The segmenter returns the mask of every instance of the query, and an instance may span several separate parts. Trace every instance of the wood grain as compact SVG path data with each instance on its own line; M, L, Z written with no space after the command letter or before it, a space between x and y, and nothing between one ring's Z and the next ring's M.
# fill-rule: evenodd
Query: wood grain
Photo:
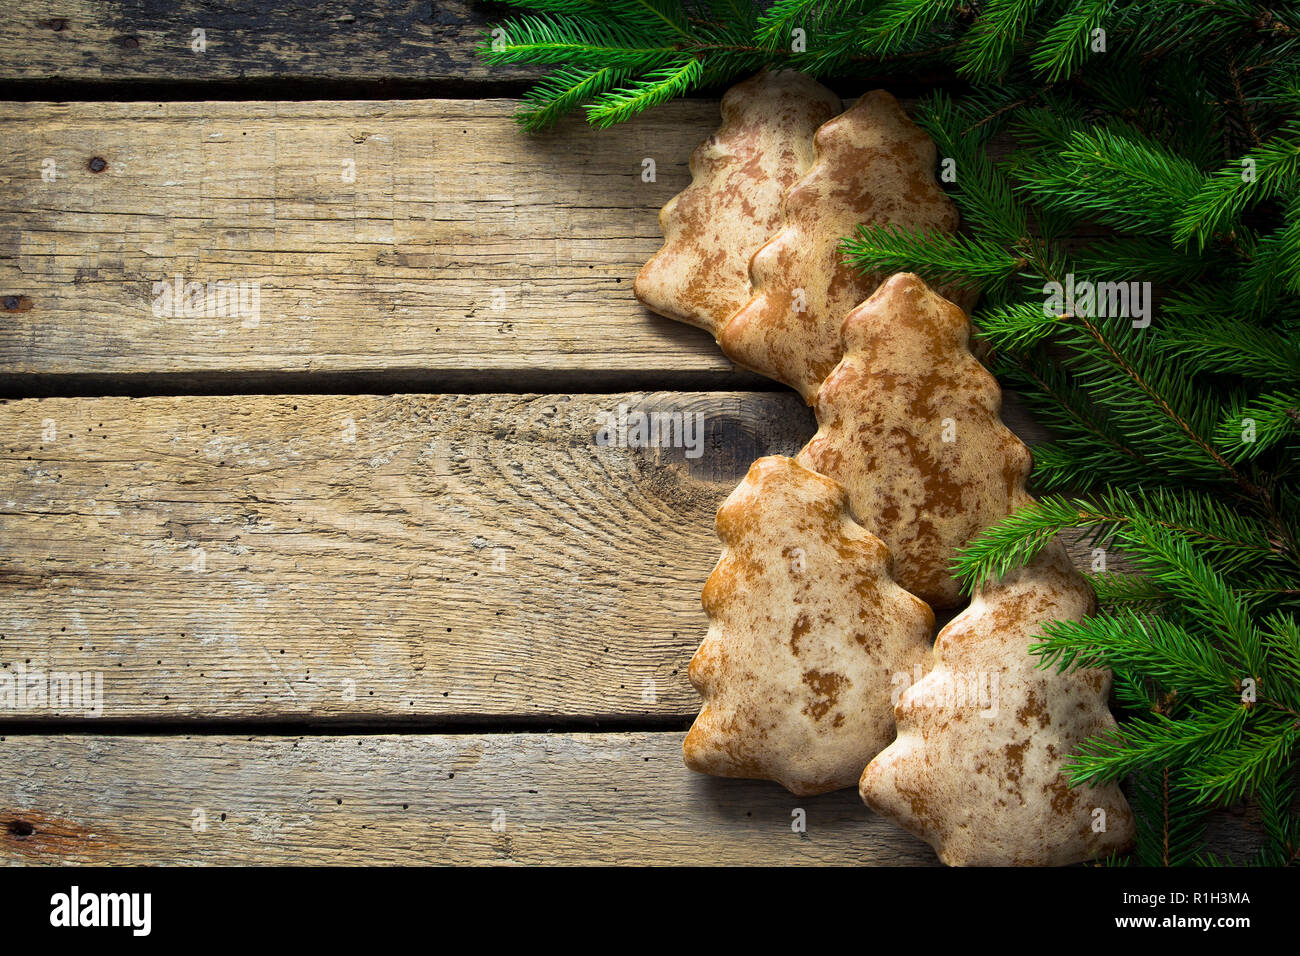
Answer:
M4 57L0 78L11 80L58 80L83 82L202 81L256 82L274 79L319 80L518 81L538 74L535 68L487 66L473 49L488 25L502 19L502 10L460 0L399 0L266 3L250 0L213 4L198 0L64 0L57 4L28 0L9 0L0 29L2 48L22 53ZM191 48L195 28L205 30L206 50L199 54Z
M795 798L773 783L703 778L682 766L680 733L604 733L598 734L427 735L272 738L198 737L0 737L0 863L179 864L757 864L933 865L936 859L928 846L864 808L854 789L814 798ZM793 831L795 809L806 811L806 833Z
M811 431L811 416L791 394L259 396L19 401L0 405L0 676L65 670L103 675L103 717L220 731L224 720L507 726L524 723L689 720L699 705L684 668L705 626L697 592L717 556L712 511L758 455L796 450ZM686 184L689 151L717 125L717 101L678 102L600 135L573 121L548 137L525 137L513 127L514 100L416 102L0 103L0 388L17 395L52 390L515 390L748 387L757 377L735 371L705 335L647 313L631 297L631 276L658 246L657 209ZM866 810L852 791L795 799L773 784L700 778L682 767L679 732L491 733L284 737L116 736L0 735L0 863L263 863L934 864L929 848ZM367 82L383 96L516 94L539 70L484 65L471 46L499 11L464 2L302 3L12 0L0 25L0 78L53 100L84 84L153 97L177 80L255 96L352 96ZM698 461L673 450L602 449L592 442L596 413L632 406L705 413L709 445ZM259 283L258 316L154 314L155 283L173 280ZM1214 848L1230 853L1253 842L1250 814L1220 813L1212 825ZM59 716L94 731L90 714L51 704L0 713L0 726ZM1013 404L1007 418L1025 438L1042 437ZM807 810L807 834L791 832L794 808ZM206 30L204 53L191 50L194 28ZM656 160L655 181L643 181L643 159Z
M675 101L610 131L593 131L574 116L549 134L527 136L513 124L514 100L412 100L382 102L0 103L0 368L0 388L12 395L78 392L95 394L248 391L551 391L774 386L726 360L707 333L650 313L634 299L631 279L661 244L658 209L689 182L688 155L720 122L716 100ZM188 285L202 296L186 304L163 291ZM216 285L244 287L247 313Z
M713 512L757 456L795 451L813 430L809 413L794 395L771 393L655 394L594 396L282 396L25 400L0 405L0 667L102 673L105 718L474 719L639 716L680 721L698 708L684 668L705 627L699 592L717 557ZM700 449L602 447L594 441L604 414L620 407L703 416ZM84 716L79 709L50 707L0 717Z
M0 405L0 666L12 673L103 673L103 717L123 719L362 720L597 720L615 717L682 721L699 709L684 668L705 630L699 592L718 555L713 512L758 456L796 451L814 430L810 414L793 393L640 393L591 396L271 396L22 400ZM596 445L601 416L623 407L705 416L699 457L682 448L636 449ZM46 704L0 715L0 719L85 718L85 707Z
M707 334L649 313L634 300L631 278L660 244L657 209L687 183L689 152L718 122L717 102L678 102L609 132L595 132L573 120L551 135L528 137L513 124L514 100L386 102L0 104L0 340L0 382L21 390L43 376L90 374L120 376L170 375L187 385L216 373L227 383L240 375L382 373L417 377L420 390L552 390L556 381L602 388L631 372L656 374L655 387L737 382L738 376ZM197 315L169 307L160 290L179 275L185 283L257 283L257 315L235 310L212 291ZM655 182L643 182L643 159L655 160ZM47 160L54 164L53 182L41 178Z

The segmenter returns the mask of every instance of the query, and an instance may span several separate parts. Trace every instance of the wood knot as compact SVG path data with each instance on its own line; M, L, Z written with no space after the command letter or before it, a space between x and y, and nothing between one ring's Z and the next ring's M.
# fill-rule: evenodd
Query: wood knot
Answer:
M95 156L90 159L87 165L89 170L93 173L99 173L108 167L107 161L101 157Z
M9 852L31 860L47 860L96 852L104 849L106 845L104 840L91 834L84 826L69 820L52 817L33 808L9 811L0 809L0 844L4 844Z

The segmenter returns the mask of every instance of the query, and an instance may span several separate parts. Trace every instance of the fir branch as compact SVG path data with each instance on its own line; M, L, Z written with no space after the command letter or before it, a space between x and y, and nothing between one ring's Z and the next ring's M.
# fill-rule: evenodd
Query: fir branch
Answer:
M607 6L602 0L496 0L503 4L561 16L571 16L597 18Z
M596 96L606 92L625 78L626 72L610 68L597 68L587 70L563 69L553 72L524 96L525 106L515 114L516 122L527 131L536 132L551 127L576 106L586 103Z
M801 28L810 32L841 20L850 13L863 9L875 13L876 3L859 4L849 0L774 0L766 13L761 16L758 37L770 43L778 43L788 38L792 29Z
M1057 81L1075 72L1085 57L1095 30L1099 28L1107 14L1116 6L1116 0L1074 0L1066 11L1050 28L1031 54L1030 61L1035 70L1051 81Z
M977 108L959 109L945 93L939 91L922 101L916 109L916 122L934 138L941 155L953 158L957 172L957 184L951 195L966 222L1010 247L1028 241L1028 222L1025 208L1015 200L1011 183L1005 173L989 160L982 146L997 128L988 121L1003 104L993 104L993 113Z
M996 349L1005 349L1014 352L1023 352L1044 341L1055 333L1060 316L1036 303L1013 302L995 307L982 307L971 316L972 323L979 329L982 338Z
M1192 254L1175 246L1168 242L1144 236L1126 236L1098 240L1073 255L1075 270L1084 275L1104 275L1110 281L1137 280L1151 282L1183 282L1199 280L1210 271L1223 268L1223 261L1214 256Z
M1130 719L1119 729L1090 738L1066 761L1065 772L1072 785L1113 782L1149 766L1180 766L1193 765L1213 754L1236 746L1242 737L1243 728L1249 718L1249 709L1239 702L1221 702L1206 706L1195 714L1173 719L1160 712ZM1202 791L1193 790L1193 802L1203 802Z
M1025 566L1062 530L1073 528L1105 529L1122 520L1122 516L1104 513L1081 501L1048 496L1017 510L1000 522L987 529L961 549L952 568L954 575L962 579L969 591L1001 577L1014 568Z
M1187 202L1201 187L1204 177L1193 164L1146 137L1135 134L1124 136L1099 127L1089 131L1075 131L1056 155L1039 155L1018 168L1017 175L1029 194L1048 207L1071 212L1123 230L1170 232Z
M1145 576L1131 573L1105 573L1089 574L1088 579L1096 594L1099 606L1104 609L1127 609L1149 613L1158 611L1168 600L1168 595Z
M1296 794L1296 764L1292 761L1284 764L1262 782L1257 794L1261 816L1268 842L1261 850L1257 863L1266 866L1292 866L1300 863L1300 817L1294 813Z
M1045 491L1076 488L1094 483L1099 475L1121 476L1127 474L1134 475L1141 470L1135 459L1126 459L1117 454L1114 448L1090 444L1080 436L1053 442L1048 442L1035 446L1033 481L1035 488Z
M1250 322L1244 322L1233 312L1217 312L1211 298L1199 296L1196 286L1175 292L1163 302L1163 314L1177 319L1167 325L1157 343L1171 361L1192 372L1237 375L1268 383L1300 381L1300 337L1283 334Z
M959 73L972 79L988 80L1004 74L1009 68L1014 50L1025 34L1030 20L1041 0L987 0L979 16L972 24L956 54Z
M518 17L500 28L505 34L503 42L498 42L489 35L483 39L479 52L492 64L530 63L549 64L560 63L593 69L612 68L634 69L657 63L678 53L671 45L652 42L619 24L610 24L573 17L562 19L543 15Z
M1117 544L1142 562L1154 565L1157 572L1146 579L1155 584L1172 568L1185 577L1198 575L1203 562L1212 561L1217 568L1257 570L1263 562L1296 572L1295 556L1279 547L1257 520L1208 495L1191 489L1142 489L1135 492L1113 488L1103 493L1097 502L1048 496L1020 509L978 535L960 551L952 571L972 588L1029 563L1055 534L1068 530L1087 530L1096 542Z
M872 21L862 33L861 40L864 49L875 54L891 54L907 49L921 39L925 33L949 18L960 9L963 0L886 0L873 11Z
M1215 434L1216 443L1227 457L1236 462L1251 461L1270 451L1300 431L1300 392L1273 392L1228 409Z
M698 85L702 77L703 69L699 60L692 57L674 62L646 74L643 79L598 96L587 108L588 119L595 126L603 128L623 122L631 116L667 101Z
M1077 315L1070 327L1079 330L1067 340L1083 351L1095 346L1093 362L1079 366L1079 373L1093 388L1095 398L1111 407L1116 417L1129 424L1129 433L1142 436L1151 445L1149 456L1169 463L1172 469L1187 471L1196 465L1203 476L1217 469L1232 480L1245 495L1261 497L1261 491L1223 455L1209 436L1213 427L1194 411L1205 407L1192 399L1191 383L1161 360L1158 351L1145 349L1122 324L1108 323ZM1152 408L1159 414L1155 418L1149 415Z
M1128 789L1137 824L1137 835L1133 863L1150 867L1171 867L1191 865L1197 862L1205 837L1208 815L1206 807L1194 803L1191 789L1179 785L1177 774L1166 765L1140 769L1128 778Z
M1263 619L1261 629L1275 679L1267 692L1270 698L1275 698L1292 711L1300 711L1300 624L1293 615L1276 612Z
M936 233L921 233L890 225L860 225L854 237L841 241L841 252L860 272L888 274L909 269L937 284L987 285L998 286L1008 281L1026 262L1012 257L997 244L962 236Z
M1233 589L1207 561L1193 551L1186 537L1139 514L1127 519L1123 533L1125 552L1135 566L1170 595L1182 599L1185 612L1216 634L1219 638L1249 670L1249 676L1260 676L1264 670L1263 638L1251 618L1251 602Z
M1009 352L997 356L996 366L1003 379L1019 389L1022 399L1039 421L1058 437L1035 448L1034 484L1041 489L1090 487L1100 483L1150 480L1154 466L1118 432L1112 419L1067 369L1043 355Z
M1125 610L1096 615L1079 621L1049 621L1043 625L1041 642L1031 645L1030 653L1040 656L1040 667L1055 667L1060 673L1075 668L1107 668L1141 674L1166 686L1178 688L1180 694L1191 694L1210 698L1238 692L1239 673L1218 649L1174 622Z
M1188 769L1188 785L1195 789L1201 802L1218 803L1231 803L1242 799L1275 778L1278 773L1289 765L1300 741L1300 724L1293 718L1284 715L1255 722L1251 729L1234 746L1217 749L1207 754Z
M1277 196L1285 189L1293 189L1300 178L1300 123L1287 126L1285 134L1260 146L1212 174L1189 200L1176 220L1173 236L1175 241L1183 244L1194 243L1201 250L1214 235L1228 233L1238 227L1243 212L1250 206Z
M1248 233L1245 245L1252 260L1242 275L1234 296L1234 303L1239 310L1250 315L1264 315L1274 310L1283 296L1300 294L1300 198L1289 205L1284 223L1271 232L1257 239Z
M692 42L694 38L687 26L687 17L684 5L666 0L626 0L630 5L652 23L677 35L688 43Z

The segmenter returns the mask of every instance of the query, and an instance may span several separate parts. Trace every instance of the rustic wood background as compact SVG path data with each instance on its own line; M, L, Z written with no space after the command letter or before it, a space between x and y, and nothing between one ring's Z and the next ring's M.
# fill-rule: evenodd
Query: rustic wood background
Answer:
M0 711L0 861L15 863L935 863L927 846L866 811L854 792L796 799L774 784L700 778L682 767L679 743L698 706L685 667L706 626L697 595L717 556L712 513L757 456L796 451L813 428L798 398L731 367L706 335L648 313L631 296L632 275L658 245L657 209L688 182L688 153L717 123L716 99L678 102L603 135L572 122L543 137L522 136L509 117L533 72L484 66L470 48L495 11L464 3L293 3L117 2L12 0L0 28L7 99L0 103L0 669L102 673L103 711ZM707 414L705 454L598 447L598 416L621 405ZM261 289L259 320L154 315L154 282L255 280ZM1225 813L1216 824L1227 847L1248 841L1245 819ZM1011 399L1007 420L1031 442L1041 437ZM206 30L206 53L189 49L197 28ZM807 811L806 834L790 827L797 808ZM642 181L643 158L656 161L656 181Z

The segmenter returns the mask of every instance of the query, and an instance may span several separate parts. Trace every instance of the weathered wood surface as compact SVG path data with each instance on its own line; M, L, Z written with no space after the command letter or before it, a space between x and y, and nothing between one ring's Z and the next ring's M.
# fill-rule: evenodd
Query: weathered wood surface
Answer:
M609 132L595 132L574 120L549 136L528 137L511 121L514 100L374 102L0 104L0 381L20 390L36 375L173 375L191 383L207 374L385 372L419 377L418 391L550 390L555 375L602 388L629 372L657 374L659 387L736 382L735 370L705 333L648 313L632 296L632 277L661 242L658 208L686 184L688 154L718 123L716 101L678 102ZM176 281L257 283L257 314L241 312L212 288L194 315L164 300L159 284ZM644 159L655 160L655 182L643 182Z
M0 863L181 864L543 864L935 864L931 848L866 809L853 789L818 797L796 798L772 783L708 778L692 773L681 764L681 733L306 736L301 738L0 736ZM797 808L806 813L806 833L794 832Z
M817 797L794 797L774 783L703 777L681 764L681 733L578 733L273 737L0 736L0 864L506 864L752 864L935 865L930 847L866 809L853 788ZM1258 819L1226 812L1215 815L1210 840L1217 853L1241 860L1257 842ZM805 811L806 833L792 829L799 809Z
M514 99L326 102L0 103L0 388L17 395L73 389L84 392L228 390L233 380L249 391L540 391L633 388L773 387L729 362L706 333L649 313L634 298L631 279L662 242L657 211L689 181L688 155L719 123L716 100L675 101L610 131L593 131L574 116L549 134L527 136L513 124Z
M0 409L0 673L102 672L102 717L221 732L224 720L508 725L634 720L666 727L689 719L699 706L684 669L705 625L697 594L717 555L712 511L758 455L796 450L812 429L808 411L789 393L259 397L13 401ZM543 138L517 133L509 99L429 102L0 103L0 387L16 395L51 387L172 390L318 388L473 390L742 387L758 379L735 371L703 334L646 313L631 297L631 277L658 245L657 209L686 183L689 152L717 123L717 101L677 102L608 133L573 122ZM854 792L795 799L773 784L707 779L684 770L678 732L281 737L115 736L0 735L0 863L934 863L928 847L865 810ZM536 70L485 66L469 48L489 14L467 3L206 4L197 0L46 4L14 0L0 33L10 51L0 76L27 84L140 83L144 95L175 78L225 87L285 78L298 86L375 80L475 95L532 78ZM597 447L596 414L620 405L707 414L705 455ZM258 315L155 314L156 282L258 282ZM59 717L96 729L92 714L52 703L0 714L0 725ZM794 808L807 809L807 834L790 830ZM1027 438L1038 434L1014 408L1008 419ZM190 50L193 29L206 30L204 54Z
M559 396L270 396L19 400L0 405L0 667L38 672L103 672L103 718L427 720L689 718L699 706L684 669L705 628L699 592L717 557L713 511L763 453L794 453L814 430L810 414L792 392ZM704 415L701 451L604 447L595 442L604 415L620 408ZM85 717L82 708L48 704L0 718Z
M383 718L686 716L698 707L684 667L704 630L699 591L717 556L713 512L756 457L796 451L812 431L811 416L794 395L775 393L659 394L595 396L319 396L24 400L0 406L0 665L53 671L104 671L104 717ZM603 415L620 407L704 416L700 450L606 447L595 443ZM51 709L16 716L53 716Z
M473 52L481 34L509 10L458 0L408 0L301 2L242 0L214 4L198 0L67 0L55 4L33 0L9 0L0 28L0 44L8 53L0 66L0 77L6 80L135 81L392 80L478 82L521 80L538 74L535 68L489 66ZM204 52L194 51L195 29L204 29Z

